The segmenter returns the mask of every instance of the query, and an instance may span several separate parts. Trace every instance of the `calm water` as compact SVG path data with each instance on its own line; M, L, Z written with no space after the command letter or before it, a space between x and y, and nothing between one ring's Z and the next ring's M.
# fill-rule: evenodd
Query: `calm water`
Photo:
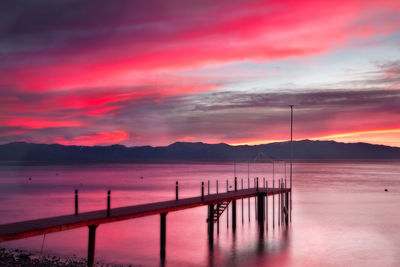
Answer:
M254 216L254 198L250 200L250 223L248 215L248 201L244 200L244 217L242 225L242 211L241 200L237 206L237 230L235 235L227 228L226 213L222 216L220 234L215 236L213 251L208 248L206 221L207 213L206 206L167 214L167 249L166 266L271 266L275 264L282 266L400 266L400 162L352 162L298 163L294 165L293 219L289 229L277 226L272 230L272 217L269 213L269 230L260 238ZM73 213L74 189L80 189L80 212L106 208L106 189L112 189L112 207L175 199L175 181L179 180L181 198L199 195L201 181L211 180L211 193L215 192L215 183L218 178L220 191L226 190L226 179L232 185L234 174L234 164L112 164L108 165L0 167L0 224L5 223ZM159 266L159 215L102 225L97 228L96 259L104 262L150 266ZM74 255L86 257L88 231L85 227L74 230L45 235L43 253L69 256ZM0 246L40 251L44 236L3 243ZM272 184L272 165L264 163L250 164L251 187L255 176L264 177ZM243 178L246 189L248 173L247 164L236 164L236 171L239 181ZM275 178L281 178L285 176L283 164L275 164Z

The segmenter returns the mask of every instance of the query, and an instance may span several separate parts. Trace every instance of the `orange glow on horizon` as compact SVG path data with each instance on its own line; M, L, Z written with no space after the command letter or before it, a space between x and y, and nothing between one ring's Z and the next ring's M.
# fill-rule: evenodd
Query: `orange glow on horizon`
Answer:
M382 130L368 130L362 131L341 133L326 135L315 137L294 138L293 140L298 141L306 139L311 140L331 140L339 142L350 142L348 143L364 142L374 144L380 144L390 146L396 146L400 147L400 133L400 129L384 129ZM235 146L242 145L257 145L278 142L282 142L289 141L289 139L271 139L267 140L258 140L246 142L231 143L229 144ZM399 134L399 135L392 136L389 134Z

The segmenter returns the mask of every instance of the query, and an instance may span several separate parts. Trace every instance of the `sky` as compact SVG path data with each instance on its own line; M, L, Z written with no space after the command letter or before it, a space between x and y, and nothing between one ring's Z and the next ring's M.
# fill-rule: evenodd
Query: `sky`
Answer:
M165 146L177 141L252 145L286 140L290 138L290 105L294 105L294 139L331 140L342 142L366 142L400 147L400 0L297 1L277 0L265 1L207 0L199 1L189 0L109 1L43 0L31 1L5 0L0 2L0 143L20 141L69 145L100 145L121 144L129 146Z

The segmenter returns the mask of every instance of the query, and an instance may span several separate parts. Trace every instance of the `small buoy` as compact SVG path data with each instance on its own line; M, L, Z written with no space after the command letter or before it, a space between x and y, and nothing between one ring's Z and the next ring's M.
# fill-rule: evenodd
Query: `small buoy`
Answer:
M388 189L385 189L385 192L388 192Z
M58 176L58 173L56 173L56 176Z
M32 177L29 177L29 181L33 180L32 179Z
M143 179L145 177L141 176L140 179Z

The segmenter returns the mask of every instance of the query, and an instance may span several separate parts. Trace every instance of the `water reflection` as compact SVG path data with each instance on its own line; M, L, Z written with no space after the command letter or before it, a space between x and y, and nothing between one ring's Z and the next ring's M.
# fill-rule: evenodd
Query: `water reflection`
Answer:
M257 235L258 239L253 244L248 246L245 248L237 246L237 236L235 232L231 230L230 249L229 251L224 251L223 247L219 245L219 236L217 235L215 245L208 245L208 267L221 266L266 266L272 264L286 262L289 253L290 241L290 226L288 227L283 226L274 230L266 231L266 228L258 225ZM242 234L246 235L246 226L242 226ZM274 260L271 256L279 255L279 258ZM257 223L256 221L252 223Z
M159 216L152 216L102 225L98 230L98 237L96 245L96 260L105 263L145 266L269 266L276 265L291 266L400 266L400 234L398 230L400 219L400 182L399 178L400 166L398 162L295 163L293 221L288 230L284 227L272 224L272 201L269 201L269 228L261 236L255 218L255 200L244 201L244 224L238 224L235 235L227 225L226 214L220 219L220 233L214 235L214 247L208 247L205 207L170 213L167 219L167 236L166 261L160 262ZM117 207L175 199L175 181L179 179L180 197L199 196L201 181L211 180L211 193L215 192L216 179L232 181L231 165L223 164L126 164L128 165L80 166L28 166L17 169L4 166L0 167L0 223L5 223L74 213L73 196L74 189L79 189L79 212L92 211L106 207L106 191L112 189L112 206ZM43 253L52 255L87 257L87 228L46 235ZM6 247L40 251L43 238L41 236L1 244ZM262 163L253 165L252 175L261 177L271 172L271 166ZM237 165L237 177L247 177L247 166ZM238 222L242 208L239 200L237 204ZM265 176L271 185L271 176ZM382 190L390 186L389 193Z

